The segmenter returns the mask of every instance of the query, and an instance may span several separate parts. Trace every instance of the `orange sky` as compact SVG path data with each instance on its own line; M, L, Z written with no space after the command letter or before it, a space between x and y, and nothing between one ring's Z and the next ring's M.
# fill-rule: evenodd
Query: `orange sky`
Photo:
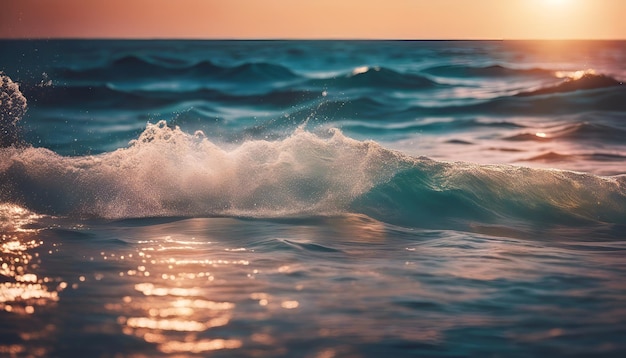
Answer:
M50 37L81 38L348 38L378 39L383 38L410 39L626 39L626 0L378 0L374 1L340 0L65 0L3 0L0 12L0 38L46 38Z

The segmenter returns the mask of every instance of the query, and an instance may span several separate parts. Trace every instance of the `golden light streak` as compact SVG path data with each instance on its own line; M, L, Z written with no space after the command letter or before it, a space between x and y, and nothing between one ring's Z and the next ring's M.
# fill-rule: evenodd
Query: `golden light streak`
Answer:
M172 353L183 352L200 353L208 351L227 349L233 349L240 348L242 344L241 340L233 339L214 339L210 340L203 340L188 342L172 341L168 341L159 346L159 350L164 353Z
M199 339L198 334L230 323L235 304L231 302L217 301L206 299L210 293L210 284L214 279L213 273L205 271L208 266L215 268L223 266L246 266L250 263L245 260L231 260L213 257L204 259L190 259L188 253L197 250L199 246L210 247L210 243L203 241L195 241L195 238L166 236L161 236L141 238L137 254L138 260L135 267L120 272L120 276L129 275L144 282L134 283L133 288L140 293L136 296L124 296L119 303L106 304L105 309L119 313L117 322L125 334L135 336L155 345L160 352L168 354L175 353L203 352L214 350L239 348L242 344L241 340L223 338ZM218 249L217 254L228 255L229 250ZM151 273L149 280L143 277L147 273ZM105 252L101 256L108 256ZM127 316L129 312L134 314Z

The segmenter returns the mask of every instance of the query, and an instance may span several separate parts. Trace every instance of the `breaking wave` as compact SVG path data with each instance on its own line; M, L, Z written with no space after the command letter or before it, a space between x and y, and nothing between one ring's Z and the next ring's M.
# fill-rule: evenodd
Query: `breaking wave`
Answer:
M300 128L287 138L275 141L250 140L233 149L221 148L198 132L192 135L160 122L148 125L142 134L126 148L94 156L64 157L46 149L29 147L9 147L0 150L0 201L16 204L40 213L84 217L120 218L166 216L228 216L266 218L308 217L362 213L384 222L413 227L450 226L469 227L470 223L489 224L523 223L532 227L542 225L606 223L626 226L626 176L606 177L563 171L524 168L503 165L495 166L439 162L424 158L410 157L384 148L372 141L359 141L348 138L338 130L315 134Z

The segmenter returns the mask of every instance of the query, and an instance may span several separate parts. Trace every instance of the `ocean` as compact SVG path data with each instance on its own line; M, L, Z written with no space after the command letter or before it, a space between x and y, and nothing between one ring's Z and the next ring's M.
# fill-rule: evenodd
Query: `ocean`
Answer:
M87 40L0 40L0 356L15 357L567 357L623 357L626 353L626 52L625 41L295 41Z

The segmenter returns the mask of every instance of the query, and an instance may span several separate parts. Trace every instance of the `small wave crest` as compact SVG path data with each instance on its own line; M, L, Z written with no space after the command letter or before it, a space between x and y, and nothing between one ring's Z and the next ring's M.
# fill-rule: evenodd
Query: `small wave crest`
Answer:
M197 86L207 81L217 84L232 83L249 85L254 84L268 84L288 82L298 80L300 76L287 67L280 64L265 62L248 62L232 66L223 66L215 64L207 60L195 63L184 63L140 56L126 56L93 68L60 68L55 75L59 80L73 86L88 86L113 82L134 88L159 88L160 84L166 83L170 86L186 87L193 83Z
M402 73L383 67L374 67L362 66L354 69L351 73L336 77L309 80L308 84L329 88L353 89L364 88L407 90L418 90L429 89L441 85L434 81L426 77L415 74L406 73Z
M593 71L586 71L582 72L578 71L571 75L556 76L566 79L564 81L558 84L529 91L520 92L515 96L522 97L526 97L533 96L554 94L571 92L583 90L588 90L613 87L622 86L623 82L619 81L612 77L602 74L597 74Z
M528 69L516 69L507 67L500 65L493 65L480 67L464 65L454 65L442 65L430 67L423 70L424 73L444 77L455 77L459 78L478 77L485 78L496 77L523 76L547 76L552 74L553 72L549 70L536 68Z

